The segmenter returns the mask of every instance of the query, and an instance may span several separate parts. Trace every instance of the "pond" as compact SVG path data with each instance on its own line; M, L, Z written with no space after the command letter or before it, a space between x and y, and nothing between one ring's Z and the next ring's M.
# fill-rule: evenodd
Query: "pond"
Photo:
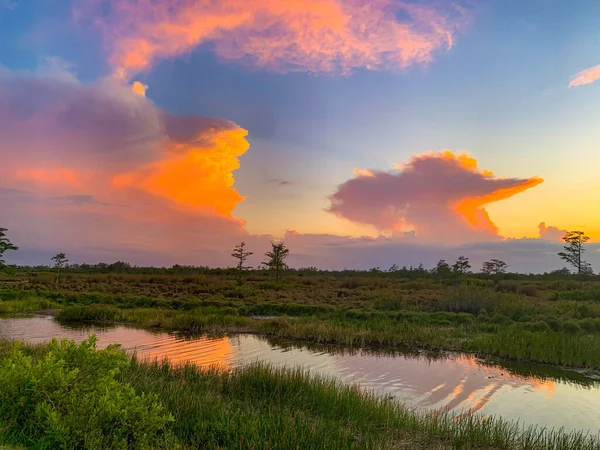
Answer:
M300 345L274 341L251 335L206 336L190 337L123 326L99 326L71 327L60 324L51 317L34 316L28 317L0 319L0 338L17 339L32 343L48 342L52 337L72 339L79 342L95 332L100 348L118 342L129 353L135 352L140 358L167 359L174 363L191 362L200 366L215 365L225 368L235 367L259 361L279 366L304 367L312 373L335 377L344 382L356 383L379 394L395 398L416 409L446 409L457 413L468 411L485 415L499 415L506 419L519 420L524 423L558 428L587 430L596 435L600 430L600 381L583 373L531 365L512 366L500 365L482 361L471 355L457 354L434 355L422 353L380 353L364 350L347 351L337 348Z

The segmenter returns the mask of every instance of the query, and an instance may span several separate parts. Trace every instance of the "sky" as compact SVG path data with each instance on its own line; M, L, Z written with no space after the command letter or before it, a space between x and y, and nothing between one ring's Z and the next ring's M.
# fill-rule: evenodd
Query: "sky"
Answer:
M598 174L600 131L600 2L584 0L571 4L555 0L146 0L0 0L0 224L20 250L6 255L8 263L47 264L56 252L65 252L71 262L123 261L147 265L192 264L214 266L232 266L231 249L242 240L248 243L256 266L272 240L284 239L290 250L290 266L330 269L433 265L441 258L451 261L462 254L471 258L475 271L488 258L504 259L511 270L536 273L565 267L557 256L565 230L583 230L591 237L585 257L600 271L600 178Z

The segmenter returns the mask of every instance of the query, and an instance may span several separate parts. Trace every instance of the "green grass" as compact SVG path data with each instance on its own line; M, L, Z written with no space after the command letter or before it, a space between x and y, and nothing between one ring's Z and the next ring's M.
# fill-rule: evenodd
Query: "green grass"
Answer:
M0 442L14 446L46 448L178 448L228 449L287 448L318 449L445 449L573 449L582 450L599 448L600 439L577 432L566 432L524 427L520 424L487 417L451 416L440 413L416 413L400 404L326 378L314 377L299 369L278 369L263 365L254 365L227 371L186 366L174 367L166 363L146 363L130 360L113 348L97 351L88 342L78 346L67 342L31 347L0 341L0 379L5 381L0 387ZM94 411L95 406L107 403L111 405ZM12 369L16 362L18 370Z
M52 274L34 273L0 282L0 312L18 312L60 307L60 320L72 322L96 321L133 323L152 328L193 333L216 331L250 332L293 340L355 347L400 348L465 351L505 359L600 369L600 302L596 301L600 282L587 280L582 291L574 280L537 278L494 280L477 277L467 278L458 284L429 276L421 278L403 278L384 273L364 274L343 274L299 273L285 276L283 283L275 284L265 272L250 273L243 284L228 273L191 275L64 274L57 289ZM272 320L253 320L256 315L282 317Z

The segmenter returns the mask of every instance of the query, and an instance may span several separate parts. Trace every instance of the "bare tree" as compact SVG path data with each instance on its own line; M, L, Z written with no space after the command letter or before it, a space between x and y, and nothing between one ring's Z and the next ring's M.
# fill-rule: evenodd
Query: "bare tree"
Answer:
M243 271L249 268L244 265L249 256L253 255L253 252L246 251L246 246L245 242L242 242L234 248L230 255L238 260L237 266L239 278L240 282L242 279Z
M563 238L566 244L563 252L559 252L558 255L562 259L574 267L577 274L578 274L580 285L580 290L582 287L583 275L593 273L591 266L588 262L582 260L582 256L585 251L584 245L590 238L582 231L569 231Z
M5 268L5 262L3 258L5 252L10 250L15 251L19 248L13 244L8 238L6 234L8 230L5 228L0 227L0 269Z
M58 286L59 280L60 270L68 263L68 259L66 257L65 253L59 253L53 257L52 258L55 264L54 267L56 270L56 283Z
M285 261L286 258L289 254L289 250L282 241L278 243L271 242L272 249L264 254L270 259L262 263L270 269L275 271L276 278L276 282L280 281L279 280L279 275L281 271L287 268Z

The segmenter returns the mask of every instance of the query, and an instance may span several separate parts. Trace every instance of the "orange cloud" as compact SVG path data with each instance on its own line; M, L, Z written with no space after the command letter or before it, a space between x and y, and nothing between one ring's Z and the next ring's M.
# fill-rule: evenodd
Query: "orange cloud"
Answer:
M185 255L191 263L201 251L205 263L227 264L229 257L222 249L232 247L247 237L243 221L232 216L233 209L243 198L234 188L233 171L239 168L238 157L248 150L247 132L232 122L197 115L174 116L164 113L143 95L146 87L140 83L129 84L114 77L91 84L82 84L72 77L14 74L0 71L0 158L4 174L0 179L0 201L11 214L10 227L21 231L20 242L24 248L58 247L70 252L85 248L93 241L96 258L104 258L104 252L112 249L133 259L153 258L158 254L174 262L177 258L170 253Z
M331 204L328 211L351 221L372 225L380 230L403 231L412 227L420 238L460 241L479 239L485 236L497 236L497 230L483 206L498 201L503 200L540 184L543 180L537 177L526 179L496 178L491 171L478 169L476 159L464 153L456 155L447 150L438 153L430 152L414 157L407 163L402 165L403 170L394 172L369 171L372 176L360 176L344 182L330 198Z
M62 184L75 185L80 182L80 176L73 170L62 168L52 169L47 168L43 169L27 169L17 170L14 177L19 180L31 181L48 184Z
M371 177L373 176L373 173L368 170L360 169L357 168L353 170L353 173L358 176L362 176Z
M181 206L204 209L225 216L230 216L237 203L244 199L233 188L234 180L232 172L239 168L238 157L247 151L249 144L245 138L247 131L240 128L210 132L213 147L206 149L193 142L169 142L164 159L144 167L138 171L118 174L113 179L113 185L120 189L134 187L176 202Z
M402 69L411 65L431 61L436 50L452 48L456 34L469 20L468 11L456 5L445 6L441 3L420 4L409 1L387 0L186 0L179 1L147 0L109 0L110 9L105 8L107 2L80 0L75 7L75 15L79 20L93 16L103 29L112 49L110 60L117 71L130 75L146 69L156 60L184 54L204 43L213 43L216 53L224 59L245 60L253 65L275 71L348 72L356 68L379 69ZM104 7L105 14L97 13ZM92 4L98 9L89 9Z
M600 65L598 65L593 67L589 68L578 73L572 78L569 84L569 87L576 87L584 85L593 83L600 79Z

